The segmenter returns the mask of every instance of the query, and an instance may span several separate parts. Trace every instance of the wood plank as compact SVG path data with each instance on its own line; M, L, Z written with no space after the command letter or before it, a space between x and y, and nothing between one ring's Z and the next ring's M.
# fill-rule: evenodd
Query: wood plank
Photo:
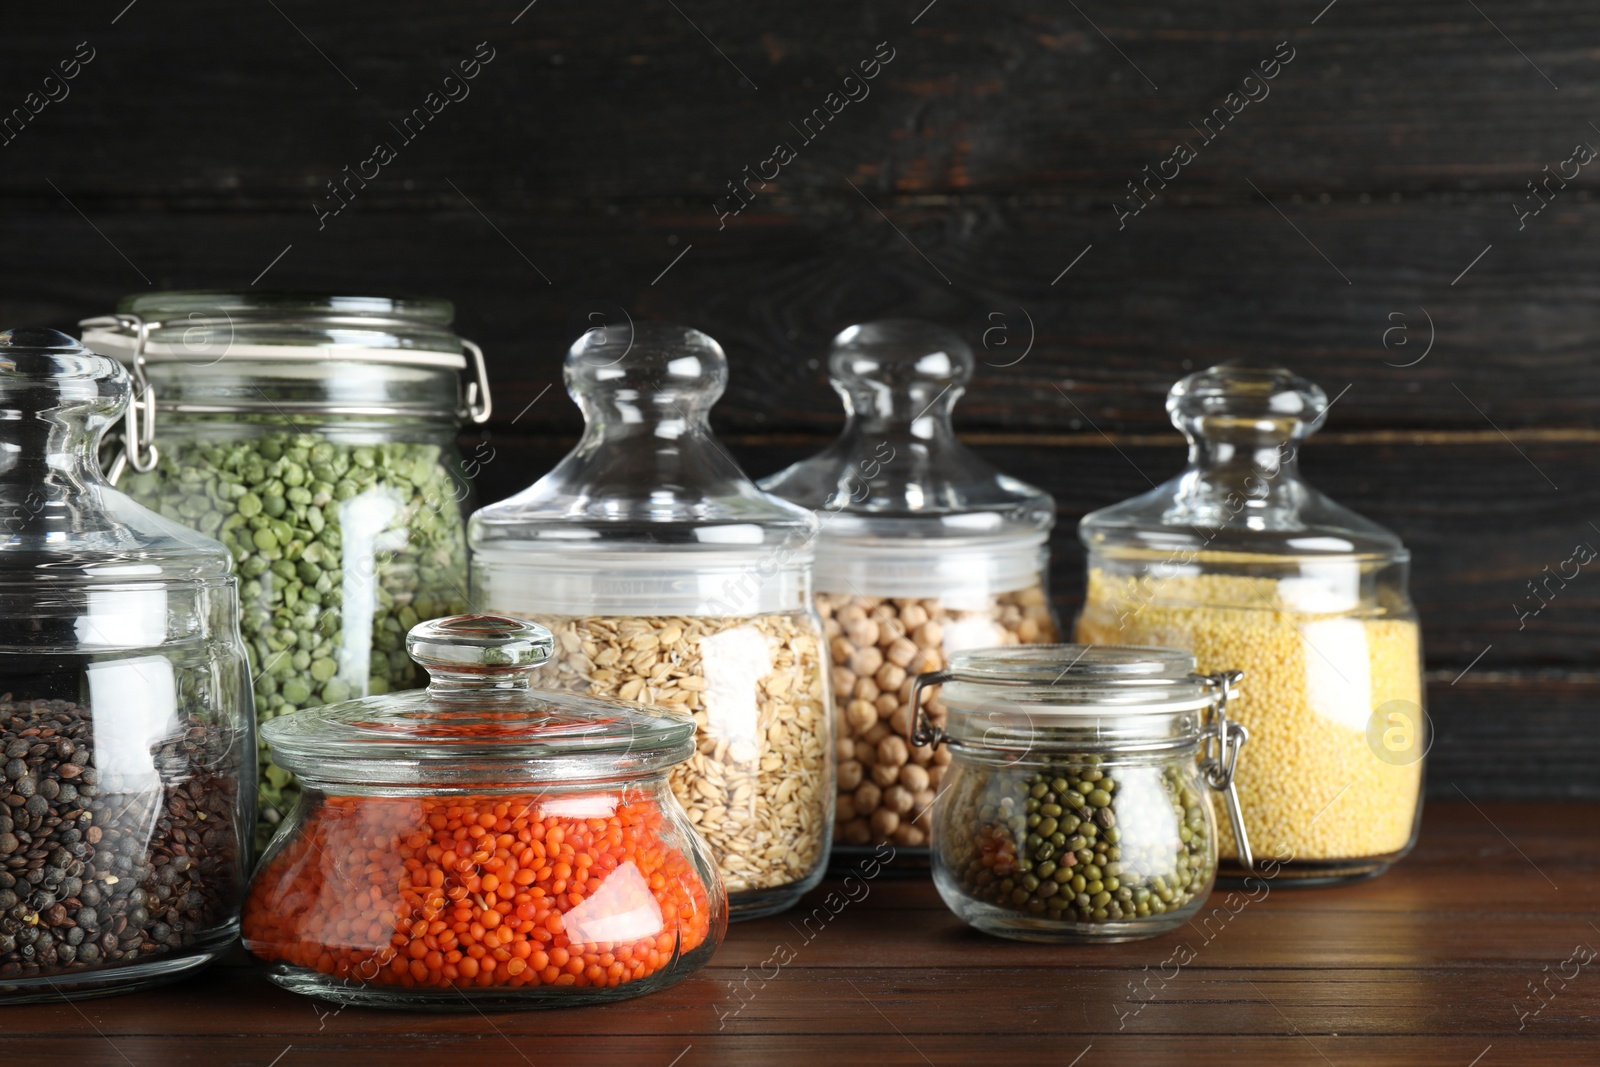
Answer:
M826 0L803 9L706 1L687 9L555 4L516 17L522 5L475 0L398 19L380 3L262 5L216 20L199 0L181 0L118 19L66 20L47 9L19 12L8 38L21 61L0 76L0 98L15 106L86 36L99 51L60 104L47 105L9 149L29 170L4 170L0 188L33 190L37 174L74 172L99 194L304 207L325 179L368 157L375 139L391 140L402 155L362 196L376 202L415 202L465 174L482 175L500 195L684 196L702 213L724 185L788 140L798 152L772 197L853 197L842 178L900 190L1071 191L1111 219L1108 201L1185 139L1202 154L1182 171L1179 196L1234 195L1243 166L1261 187L1345 195L1482 188L1517 189L1588 136L1592 102L1581 79L1600 16L1580 0L1554 0L1485 14L1445 0L1389 5L1347 4L1312 23L1306 5L1254 0L1211 11L1145 3L1093 9L1017 0L974 11ZM485 39L496 59L408 145L391 128ZM1285 39L1294 60L1207 146L1194 129ZM795 129L883 41L895 59L809 142ZM184 122L150 121L175 112Z
M710 968L657 995L618 1005L531 1013L435 1014L336 1008L270 987L252 966L235 957L203 977L162 990L78 1003L19 1006L7 1012L7 1054L24 1063L47 1053L92 1062L327 1062L423 1063L464 1052L499 1062L552 1062L576 1053L610 1063L802 1063L846 1050L851 1062L991 1063L994 1053L1067 1062L1093 1045L1093 1062L1119 1057L1215 1064L1245 1062L1469 1062L1492 1046L1519 1063L1581 1062L1592 1051L1600 985L1582 969L1534 1016L1529 983L1542 981L1579 945L1600 941L1592 923L1600 897L1593 858L1600 836L1594 804L1431 805L1416 856L1377 881L1336 889L1275 891L1237 914L1225 931L1182 964L1171 963L1174 937L1122 945L1053 947L1006 942L967 931L946 911L930 909L927 879L880 878L867 898L840 911L821 935L774 973L761 964L783 916L735 926ZM1510 827L1529 856L1558 863L1562 889L1527 911L1529 875L1491 826ZM1476 892L1478 911L1434 894L1442 876Z
M53 191L0 205L11 239L28 250L28 270L12 272L0 296L0 322L67 326L149 286L260 288L433 293L457 298L461 330L485 346L500 402L496 425L552 433L577 433L577 410L559 394L561 357L591 313L684 320L717 336L731 355L731 381L716 418L729 431L833 433L843 416L821 368L830 337L849 323L892 314L937 319L959 330L985 359L956 411L963 430L1048 434L1151 433L1176 441L1162 403L1171 384L1188 371L1236 357L1288 363L1339 395L1328 432L1453 431L1504 444L1501 432L1590 455L1600 433L1600 395L1573 385L1600 369L1590 338L1600 331L1593 246L1600 237L1600 203L1573 202L1520 236L1503 200L1312 205L1293 210L1297 224L1352 281L1350 286L1264 202L1158 211L1117 235L1084 210L999 196L881 201L912 247L867 202L788 205L719 232L709 215L654 201L568 205L474 202L490 221L449 190L426 211L348 213L319 232L311 212L158 211L161 205L97 206L66 176L58 184L95 226ZM1058 286L1051 281L1090 242L1096 247ZM1450 283L1489 243L1495 246L1456 286ZM1502 465L1517 470L1522 461L1508 447Z

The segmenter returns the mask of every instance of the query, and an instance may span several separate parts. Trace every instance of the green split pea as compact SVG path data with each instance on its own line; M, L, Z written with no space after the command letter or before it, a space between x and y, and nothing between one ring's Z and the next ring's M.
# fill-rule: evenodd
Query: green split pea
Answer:
M352 445L317 434L282 430L267 422L251 439L211 440L201 436L163 441L157 469L145 474L130 472L122 486L131 496L168 517L220 540L233 554L240 580L240 628L249 652L258 721L310 706L415 687L424 681L403 648L406 632L419 621L465 612L467 575L461 484L447 465L447 451L438 444L391 442ZM288 772L270 763L264 742L260 747L258 849L291 808L299 788Z

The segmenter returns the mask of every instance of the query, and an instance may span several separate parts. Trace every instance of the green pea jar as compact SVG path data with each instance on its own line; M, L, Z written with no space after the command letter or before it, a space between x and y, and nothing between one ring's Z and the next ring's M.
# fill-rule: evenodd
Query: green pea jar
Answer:
M1240 865L1249 872L1254 864L1233 785L1234 767L1248 733L1225 710L1239 688L1240 672L1198 675L1192 655L1180 650L1121 646L1034 645L963 651L952 655L948 669L919 675L913 684L911 738L913 745L946 745L953 754L945 784L932 806L932 864L935 886L951 911L979 930L1011 939L1051 942L1114 942L1152 937L1184 925L1204 909L1218 870L1217 822L1210 794L1220 792L1241 846ZM936 684L947 712L942 728L927 719L923 691Z
M109 476L124 492L167 517L222 542L232 553L240 578L240 624L249 655L258 718L263 721L307 707L418 687L426 682L405 652L404 636L418 621L465 612L468 605L464 517L472 509L470 474L455 445L461 423L487 421L490 399L481 350L452 332L453 305L439 300L164 291L125 298L114 315L81 322L87 346L127 363L136 387ZM289 812L299 791L290 773L272 764L263 744L260 758L258 849Z

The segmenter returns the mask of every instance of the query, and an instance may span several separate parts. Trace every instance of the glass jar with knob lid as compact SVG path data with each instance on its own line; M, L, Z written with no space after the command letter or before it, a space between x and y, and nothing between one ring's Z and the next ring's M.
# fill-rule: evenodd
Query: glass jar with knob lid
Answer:
M563 1006L636 997L671 985L705 964L726 932L726 897L708 848L689 824L665 779L694 750L694 720L684 711L533 689L533 675L552 653L550 631L518 619L460 616L418 624L408 635L408 652L432 677L427 689L327 705L270 721L263 729L276 761L297 774L305 791L291 817L280 827L252 882L243 917L243 941L280 987L346 1004L450 1010Z
M1181 926L1203 909L1218 868L1216 823L1210 793L1221 791L1245 868L1253 862L1233 786L1235 767L1249 734L1227 714L1242 676L1236 671L1199 675L1192 656L1174 649L1057 645L957 652L947 669L917 678L912 743L943 747L954 754L945 786L934 804L932 862L935 884L950 910L980 930L1013 939L1044 941L1119 941L1150 937ZM922 694L940 684L948 711L945 726L936 728L922 713Z
M1076 635L1084 642L1158 644L1191 650L1204 670L1238 667L1249 675L1249 687L1229 711L1251 730L1252 746L1238 767L1238 786L1246 824L1258 848L1289 857L1283 868L1284 881L1329 882L1374 875L1405 854L1414 843L1422 796L1423 758L1429 743L1422 682L1420 626L1408 593L1409 552L1392 532L1330 500L1302 479L1298 461L1301 444L1324 423L1329 402L1321 388L1285 369L1230 363L1192 374L1173 387L1166 406L1190 445L1189 465L1179 476L1139 497L1086 516L1079 531L1088 552L1088 591ZM1234 858L1233 841L1223 832L1223 857Z
M221 540L234 554L242 581L242 629L251 657L258 712L263 720L307 706L416 686L422 678L403 650L404 633L415 622L467 609L464 517L470 509L470 475L495 457L485 444L464 464L455 444L461 422L483 423L492 408L481 350L449 329L454 310L448 301L348 296L164 291L124 299L116 315L84 321L85 343L128 364L136 384L112 477L130 495L167 516ZM292 804L296 788L289 773L269 762L263 746L258 847Z
M62 334L43 329L0 333L0 613L0 1003L97 995L157 984L192 972L226 951L237 933L254 817L255 745L249 674L237 622L236 578L225 547L148 510L106 484L95 453L102 435L128 402L130 383L124 368Z
M811 603L810 568L816 521L809 512L759 491L714 439L706 416L727 382L727 363L719 344L700 331L661 323L590 330L571 347L565 363L565 382L587 421L579 444L552 471L519 495L476 511L469 523L474 601L482 609L532 619L555 632L553 687L686 710L699 726L696 754L672 773L673 788L718 857L735 920L786 909L822 877L830 842L833 792L832 722L820 622Z
M974 371L971 347L945 327L906 318L852 325L834 338L829 360L830 379L844 402L848 421L838 439L825 450L761 481L764 490L814 511L820 523L814 571L817 604L829 639L839 758L836 834L849 847L888 841L914 853L927 845L931 800L940 787L950 753L942 748L906 748L912 680L919 672L938 671L957 650L1055 641L1058 633L1047 595L1048 539L1055 516L1049 494L994 469L959 442L951 425L951 411ZM927 701L935 722L942 721L943 705L935 691Z

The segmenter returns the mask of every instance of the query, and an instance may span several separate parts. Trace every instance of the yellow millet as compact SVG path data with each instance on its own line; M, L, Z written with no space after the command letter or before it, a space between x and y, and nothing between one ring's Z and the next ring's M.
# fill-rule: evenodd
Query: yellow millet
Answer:
M1236 669L1246 673L1239 696L1228 704L1228 713L1249 728L1249 741L1240 754L1236 780L1247 831L1257 855L1317 861L1379 857L1400 851L1411 840L1421 781L1422 761L1397 766L1378 758L1368 740L1366 717L1391 700L1422 704L1418 626L1409 619L1309 613L1284 607L1272 579L1219 575L1188 576L1143 582L1092 569L1077 638L1081 643L1153 645L1191 650L1202 673ZM1218 812L1220 855L1235 858L1237 850L1227 818Z

